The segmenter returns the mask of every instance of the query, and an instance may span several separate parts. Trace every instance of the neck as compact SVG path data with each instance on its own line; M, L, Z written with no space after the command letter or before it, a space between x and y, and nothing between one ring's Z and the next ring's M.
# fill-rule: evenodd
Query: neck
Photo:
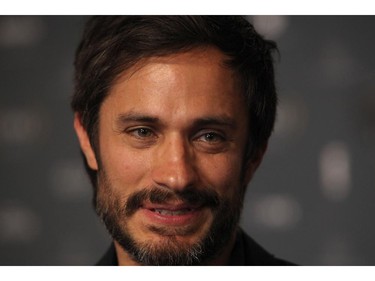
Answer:
M234 245L235 244L237 231L234 231L227 245L218 256L206 263L202 264L203 265L220 266L224 266L229 264L229 262Z

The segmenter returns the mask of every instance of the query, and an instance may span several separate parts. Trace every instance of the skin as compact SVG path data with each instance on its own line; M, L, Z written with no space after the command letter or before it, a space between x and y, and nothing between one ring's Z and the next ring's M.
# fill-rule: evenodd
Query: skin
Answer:
M240 190L247 185L261 161L263 153L245 166L244 156L249 130L246 104L241 94L235 73L223 64L225 56L215 48L205 48L163 57L155 57L144 60L122 74L113 85L99 112L99 144L100 158L96 157L86 132L81 123L79 114L75 115L74 125L84 154L91 169L104 171L111 184L111 192L124 203L131 193L156 185L172 190L183 190L190 186L200 188L211 187L222 197L234 201ZM146 241L162 244L167 237L151 231L149 226L162 226L180 243L188 245L201 239L207 232L213 220L213 213L208 207L197 210L197 214L177 222L167 216L165 221L149 212L146 201L146 207L137 211L125 222L131 233L139 242ZM130 265L135 263L121 246L115 241L119 264ZM221 255L210 264L225 264L228 260L235 236L234 234ZM181 202L170 201L163 208L179 208ZM183 227L191 229L188 233L179 233L175 230ZM101 184L99 179L99 193Z

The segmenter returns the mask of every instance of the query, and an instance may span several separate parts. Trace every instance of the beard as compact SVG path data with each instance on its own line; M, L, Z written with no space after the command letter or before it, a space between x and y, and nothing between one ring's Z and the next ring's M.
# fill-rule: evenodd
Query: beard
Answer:
M181 191L172 190L165 187L155 186L145 188L130 195L123 201L121 196L117 194L105 172L100 170L99 177L98 191L95 202L95 210L104 223L111 236L130 256L136 262L143 265L197 265L208 262L219 256L232 237L238 225L243 204L244 187L236 194L234 199L223 198L212 188L199 189L195 187L188 187ZM162 237L161 241L140 241L131 231L127 223L144 202L161 204L169 202L175 200L196 206L207 208L211 211L213 219L207 231L193 243L183 242L177 237L189 234L195 231L188 226L175 228L159 226L149 226L148 230Z

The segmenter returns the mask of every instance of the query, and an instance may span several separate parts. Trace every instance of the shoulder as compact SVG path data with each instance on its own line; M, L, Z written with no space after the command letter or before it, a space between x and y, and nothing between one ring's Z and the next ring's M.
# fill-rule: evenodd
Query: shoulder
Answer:
M276 257L270 253L261 246L253 239L242 230L240 230L238 235L238 239L242 241L240 241L243 253L243 265L267 265L272 266L293 265L297 265L290 262Z

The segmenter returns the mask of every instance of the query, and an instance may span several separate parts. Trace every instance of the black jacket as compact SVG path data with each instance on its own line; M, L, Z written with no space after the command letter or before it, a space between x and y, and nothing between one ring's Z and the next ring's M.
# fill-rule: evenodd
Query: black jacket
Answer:
M273 266L292 265L296 265L290 262L277 258L269 253L264 249L242 230L239 230L236 239L235 245L231 254L229 265L239 266L254 265L263 266L261 265ZM115 249L113 243L105 254L100 260L97 264L98 265L106 266L111 265L118 265L118 263Z

